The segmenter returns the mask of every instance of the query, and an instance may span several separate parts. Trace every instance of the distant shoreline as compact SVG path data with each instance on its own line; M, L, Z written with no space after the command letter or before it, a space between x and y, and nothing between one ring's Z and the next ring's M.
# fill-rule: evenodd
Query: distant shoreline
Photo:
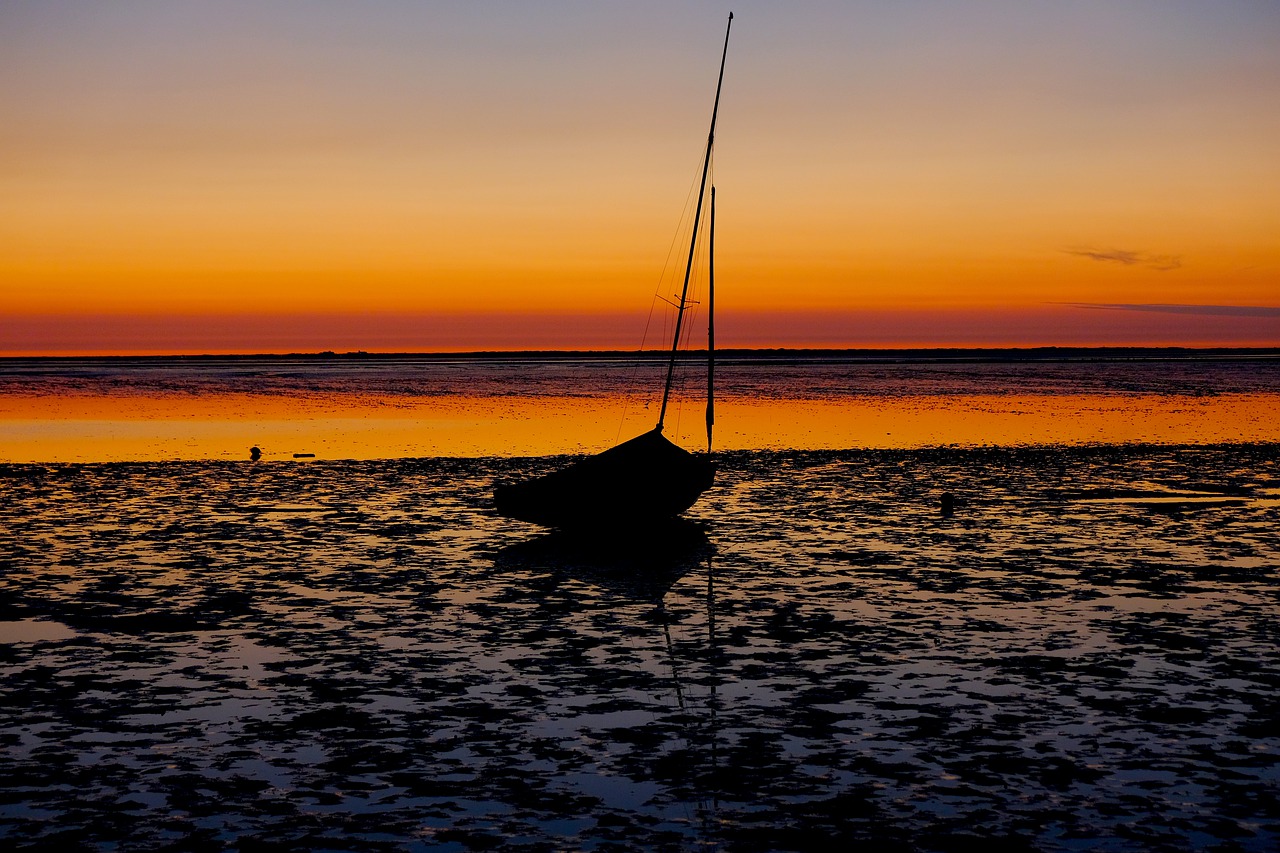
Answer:
M1280 347L1030 347L1026 348L931 348L885 349L871 348L828 349L812 348L722 349L716 351L717 361L793 363L1028 362L1193 361L1233 361L1280 360ZM84 362L153 364L162 362L195 363L282 361L339 362L452 361L607 361L664 360L670 355L668 350L529 350L521 351L423 352L372 353L360 351L342 352L170 355L100 355L0 356L0 364L39 363L80 363ZM705 356L706 350L681 350L681 358Z

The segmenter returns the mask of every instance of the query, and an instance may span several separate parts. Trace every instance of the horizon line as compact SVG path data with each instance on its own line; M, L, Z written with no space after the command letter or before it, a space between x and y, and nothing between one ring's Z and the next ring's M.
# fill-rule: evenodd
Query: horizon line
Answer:
M1031 345L1021 346L791 347L718 347L715 354L727 358L761 356L829 356L903 357L953 354L959 357L1004 354L1046 357L1089 354L1138 357L1163 355L1280 357L1280 346L1115 345ZM485 359L559 357L640 358L647 360L664 360L671 356L670 349L575 349L406 350L400 351L331 350L275 352L203 353L150 353L0 354L0 361L145 360L232 360L277 359L340 360L420 358L460 359L481 358ZM678 351L682 357L707 355L706 347Z

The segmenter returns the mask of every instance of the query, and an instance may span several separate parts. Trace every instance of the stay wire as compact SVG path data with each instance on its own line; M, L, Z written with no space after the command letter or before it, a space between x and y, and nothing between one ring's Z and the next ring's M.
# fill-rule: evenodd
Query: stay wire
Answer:
M673 264L677 249L684 243L683 236L689 233L703 162L704 153L700 152L695 162L682 211L669 243L668 250L654 290L636 358L626 379L627 388L635 388L641 370L648 366L649 362L643 354L649 338L658 302L671 303L661 295L664 289L676 286L677 269ZM671 329L671 311L664 311L662 315L662 340L666 341ZM622 432L627 420L627 408L623 407L615 437L615 443L620 441Z

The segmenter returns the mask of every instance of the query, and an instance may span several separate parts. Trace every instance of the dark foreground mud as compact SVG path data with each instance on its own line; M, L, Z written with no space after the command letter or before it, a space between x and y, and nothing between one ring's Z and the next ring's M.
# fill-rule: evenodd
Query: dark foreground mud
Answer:
M717 486L696 508L705 526L604 543L549 538L489 513L492 483L548 460L431 460L353 463L0 466L0 846L104 849L800 849L864 838L884 849L952 850L980 837L1001 850L1275 850L1280 833L1280 447L1227 447L736 454L725 457ZM940 513L943 493L954 495L952 516Z

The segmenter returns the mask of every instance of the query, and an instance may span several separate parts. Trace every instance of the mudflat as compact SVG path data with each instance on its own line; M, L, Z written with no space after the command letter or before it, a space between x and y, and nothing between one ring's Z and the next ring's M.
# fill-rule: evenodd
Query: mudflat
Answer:
M436 850L440 849L807 848L837 840L877 840L883 849L948 850L967 839L1037 850L1274 849L1280 842L1280 622L1280 444L726 452L716 485L690 513L694 526L647 536L571 541L496 517L489 508L494 483L559 464L555 458L0 465L0 837L7 848Z

